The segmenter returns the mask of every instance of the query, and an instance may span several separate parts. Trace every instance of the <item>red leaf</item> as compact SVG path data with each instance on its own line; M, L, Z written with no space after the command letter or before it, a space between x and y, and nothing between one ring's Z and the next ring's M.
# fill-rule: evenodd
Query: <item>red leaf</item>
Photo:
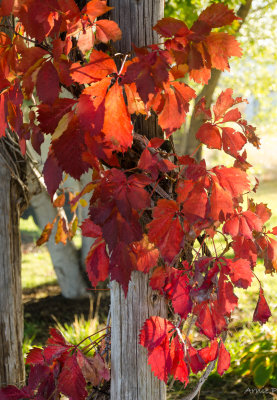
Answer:
M113 251L110 258L110 270L111 280L115 280L120 283L125 294L125 298L127 295L129 282L131 278L131 274L132 270L135 270L135 260L130 251L130 247L123 242L118 242Z
M78 63L74 63L71 68L71 75L74 80L75 81L81 84L90 83L105 78L110 74L117 73L117 69L114 60L108 55L101 51L93 50L90 56L89 63L82 66Z
M235 129L228 127L222 127L222 139L223 149L226 153L236 157L238 156L238 151L240 151L247 141L245 137L242 133L235 131Z
M49 195L50 195L52 199L54 195L59 186L59 185L62 180L62 169L59 167L58 162L52 149L51 147L48 154L48 157L44 165L43 169L43 173L44 179Z
M138 168L142 169L149 172L151 175L153 179L157 179L158 176L160 172L167 172L176 168L176 167L173 163L166 159L163 159L158 151L156 151L152 148L148 147L143 150L143 151L139 160L138 164Z
M202 348L199 352L200 357L202 358L206 365L207 364L213 361L217 358L218 352L218 344L217 340L212 340L209 347Z
M252 281L253 275L249 261L244 259L240 259L235 261L233 260L228 260L228 262L229 274L232 281L237 287L246 289L246 288L250 286Z
M268 259L272 265L275 270L277 271L277 241L273 239L270 238L268 243L267 254Z
M264 296L264 293L262 289L260 289L259 297L258 302L255 309L253 317L253 321L258 321L262 324L266 323L271 315L272 315L268 305Z
M232 246L234 250L236 259L237 258L248 259L250 262L252 267L256 264L257 258L257 249L255 245L252 240L248 239L246 239L243 237L235 237L234 241L232 242Z
M113 9L113 7L110 7L106 5L107 1L105 0L90 0L82 10L82 13L88 15L92 21L96 18L109 11Z
M107 93L109 87L111 83L111 78L105 78L100 81L93 83L89 87L85 88L80 97L76 108L76 112L79 119L80 125L84 130L88 131L92 135L99 135L103 127L104 122L105 108L105 97Z
M74 104L76 104L76 100L64 98L59 98L51 105L46 104L42 104L38 105L38 122L39 120L41 130L45 133L53 133L57 127L59 122L63 116L71 110Z
M125 93L127 98L128 112L131 114L137 114L135 115L142 114L146 114L146 109L145 105L139 95L137 91L136 84L134 83L132 84L125 84L124 87Z
M217 182L213 181L212 186L212 193L210 197L210 199L211 209L210 214L214 221L221 220L219 221L225 220L228 215L232 214L234 210L234 206L230 192L227 191L222 188Z
M157 378L165 382L166 383L172 367L172 361L170 353L169 342L169 340L167 336L161 345L156 347L152 350L150 351L149 349L148 362L151 367L152 371Z
M109 264L109 259L106 250L106 244L103 239L99 238L92 245L86 258L86 268L90 281L93 286L97 286L99 281L104 281L108 278Z
M14 5L14 1L16 0L5 0L1 2L0 9L0 16L7 16L12 13Z
M228 370L230 366L230 355L228 351L226 349L222 340L220 342L219 348L219 352L217 368L217 372L222 376L224 372Z
M205 44L209 53L211 59L211 63L212 67L218 69L222 71L229 70L229 66L228 59L232 56L242 57L242 51L239 44L235 38L235 37L223 32L217 32L215 33L211 33L205 40Z
M95 33L92 26L87 26L86 28L79 33L78 42L78 48L84 53L93 49L95 42Z
M258 217L259 217L263 224L268 221L272 214L270 209L268 208L266 204L262 203L260 203L255 205L255 209L254 211ZM251 210L253 211L252 208ZM277 234L277 231L276 232Z
M191 99L196 97L195 91L187 85L183 83L179 82L171 82L164 86L164 94L162 94L159 101L157 103L157 98L155 95L153 98L153 105L151 102L149 103L158 115L158 123L168 136L181 127L181 126L185 121L186 115L189 110L189 102Z
M75 352L72 356L67 358L60 374L58 378L58 389L59 391L73 400L85 400L87 395L86 386L86 382L77 361L77 356Z
M188 284L188 280L187 276L181 276L176 280L175 285L173 282L173 294L171 298L172 299L172 303L175 313L179 314L181 318L186 319L189 313L191 312L193 303L190 297L190 291L191 287Z
M187 198L189 194L192 190L195 184L196 183L192 180L182 180L180 179L177 184L176 190L177 196L178 194L177 201L179 203L183 203Z
M144 234L143 238L141 241L132 243L130 246L131 250L135 254L136 258L136 269L145 273L148 273L151 269L157 265L158 260L159 256L159 252L152 243L149 242L147 235Z
M61 333L61 332L54 328L51 328L50 331L50 336L47 341L47 344L66 345L67 345L65 339Z
M165 260L171 263L175 257L179 252L181 248L181 244L184 234L181 224L177 215L179 208L176 202L172 200L167 200L163 199L158 201L157 205L153 211L153 220L146 226L149 230L149 237L150 241L156 244Z
M217 126L212 124L208 122L205 122L200 128L196 134L196 138L201 142L207 145L208 148L219 149L221 149L222 143L220 132Z
M107 382L110 378L110 372L103 359L98 352L92 357L86 357L81 351L77 350L77 360L78 364L81 369L83 375L87 382L89 382L94 386L98 386L104 378Z
M175 328L171 322L166 319L157 316L153 316L146 320L140 332L140 336L139 343L146 348L151 351L164 342L167 337L170 338L174 332Z
M232 217L224 224L223 228L223 232L231 235L233 238L239 236L243 236L247 239L253 239L253 234L252 236L253 231L261 232L263 224L258 216L252 212L248 210L240 214L237 214Z
M238 304L238 299L236 295L234 293L234 289L232 284L223 273L221 273L219 278L218 285L218 302L219 310L222 314L227 315L233 311L234 309Z
M44 364L45 361L43 355L43 349L38 348L34 347L29 352L26 358L25 364L33 364L35 365L40 364Z
M56 139L52 140L52 147L59 164L63 171L70 174L74 179L79 179L82 174L88 171L89 167L87 163L82 160L82 153L84 150L84 140L83 133L80 128L77 117L73 116L69 122L64 132Z
M96 38L99 42L108 43L108 41L113 40L111 41L116 41L121 39L122 33L116 22L108 20L102 19L104 20L100 20L95 23L96 27Z
M233 121L237 121L241 118L241 114L237 107L236 109L230 109L224 116L222 120L223 123Z
M212 28L216 28L231 24L234 20L239 20L240 18L235 16L234 11L229 9L228 8L227 6L221 3L217 3L219 4L213 4L205 9L200 15L198 19L198 21L200 21L204 22Z
M108 245L110 252L114 250L118 243L122 242L128 244L141 240L142 236L142 229L139 220L138 215L134 210L131 215L127 220L121 216L121 214L114 209L113 213L105 221L102 228L103 236L105 240ZM103 206L103 217L106 213L107 216L107 212ZM93 218L97 223L97 217ZM95 211L97 212L97 208Z
M55 344L51 345L48 345L44 348L43 353L44 358L46 363L50 365L52 364L54 360L68 358L66 357L70 354L68 352L70 348L70 346L64 345Z
M222 167L216 167L211 170L216 174L219 181L220 185L232 195L232 197L237 197L245 192L250 190L250 183L247 174L243 171L237 168L229 168L221 166Z
M9 385L1 389L0 390L0 399L3 400L21 400L27 398L28 400L32 394L28 392L25 387L21 390L14 386L10 385ZM1 15L1 11L0 9L0 13Z
M97 238L100 236L102 236L102 232L101 228L88 218L87 219L83 221L82 226L81 224L82 235L88 237Z
M129 84L136 83L137 90L140 96L144 103L147 103L151 94L155 95L158 89L162 89L167 81L169 77L168 68L168 63L162 58L158 56L157 52L151 52L149 53L139 54L139 58L134 59L134 61L128 65L125 75L122 81L125 84Z
M189 345L188 352L189 365L193 373L196 374L200 371L202 371L206 366L203 361L202 359L199 355L199 353L194 347L190 346Z
M184 202L183 204L182 211L188 220L192 223L193 223L198 220L201 219L205 218L206 214L206 210L207 206L208 198L207 194L202 183L197 183L189 194L187 198Z
M105 136L105 139L109 141L113 147L113 150L124 152L132 145L133 139L132 135L133 127L130 116L127 109L123 95L122 91L122 87L116 82L110 89L107 94L105 100L105 115L104 119L103 132Z
M44 0L38 8L37 4L38 4L36 0L30 0L21 7L17 11L15 15L19 18L22 23L24 27L25 33L29 36L34 38L41 42L47 37L51 36L53 37L57 35L62 21L61 17L58 12L57 2L54 0Z
M199 327L204 334L210 339L214 339L217 333L216 330L213 320L210 308L209 307L208 303L204 302L204 303L200 304L195 307L194 308L194 312L197 316L197 320L195 324L195 325Z
M57 98L59 94L60 90L59 83L59 77L56 69L53 65L51 61L48 61L43 64L38 73L36 85L37 93L39 98L42 102L47 104L52 105Z
M180 343L177 336L171 341L170 350L172 362L171 375L173 375L174 379L177 379L181 381L181 382L185 382L186 386L188 382L189 371L186 363L184 359L184 356L183 343Z
M236 100L232 99L233 90L229 88L222 92L221 93L217 99L216 103L213 107L214 117L215 117L215 121L217 121L224 116L227 110L235 104L236 104Z
M68 352L72 347L72 345L68 344L65 340L63 336L57 329L51 327L50 332L50 336L47 341L47 346L44 348L43 353L44 358L47 364L53 364L53 360L62 358L63 357L67 358Z
M157 33L166 38L171 37L179 33L184 35L185 33L189 33L189 30L184 22L180 20L171 17L167 17L158 21L156 25L153 28Z
M40 129L40 128L35 125L32 126L30 123L30 127L32 130L31 139L31 143L33 147L33 148L41 157L41 146L44 141L44 136Z
M153 272L151 276L150 283L149 283L153 290L157 290L161 293L159 294L164 294L164 290L163 289L165 285L166 280L168 277L169 273L167 269L168 267L158 266Z

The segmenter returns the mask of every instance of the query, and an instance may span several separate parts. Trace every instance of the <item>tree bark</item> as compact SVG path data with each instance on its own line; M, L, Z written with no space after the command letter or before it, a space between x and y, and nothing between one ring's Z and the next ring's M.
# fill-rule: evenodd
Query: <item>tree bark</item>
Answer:
M203 122L201 116L195 117L195 110L194 108L187 134L184 137L183 141L180 146L181 151L179 152L182 154L192 154L196 150L200 143L196 138L196 134ZM211 77L209 81L208 85L204 86L197 97L196 104L202 97L206 97L206 104L208 108L211 106L214 92L218 84L220 77L222 73L220 70L212 70ZM241 27L250 11L252 4L252 0L246 0L245 4L241 5L236 15L241 18L241 22L236 32L238 34ZM202 154L202 150L203 149L199 148L194 155L196 160L200 161Z
M111 345L111 400L164 400L166 396L166 385L157 379L151 371L148 361L147 350L138 344L138 334L145 320L152 315L167 316L167 309L164 298L159 297L149 286L149 276L139 272L133 271L127 297L126 299L123 291L116 281L111 282L111 316L112 322ZM111 19L118 23L122 31L122 40L116 44L117 51L124 53L131 52L133 43L137 46L144 46L157 42L158 38L156 34L152 29L156 22L163 17L164 5L164 0L110 0L108 5L115 7L111 14ZM141 121L140 125L143 126L143 134L149 137L160 134L155 116L147 122Z
M20 204L22 197L22 192L18 181L23 177L17 176L18 180L14 179L16 171L12 171L12 166L9 162L9 153L5 145L6 137L0 140L0 247L0 387L12 384L20 386L24 383L25 373L22 350L23 332L23 313L21 283L21 247L19 227L20 209ZM18 160L13 160L15 165Z

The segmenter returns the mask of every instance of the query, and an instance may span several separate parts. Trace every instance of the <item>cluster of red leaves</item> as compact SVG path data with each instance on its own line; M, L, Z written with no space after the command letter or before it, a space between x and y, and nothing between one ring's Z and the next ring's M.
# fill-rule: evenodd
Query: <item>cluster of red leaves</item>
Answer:
M223 149L228 154L236 158L239 158L239 151L243 148L247 141L251 143L256 147L259 148L259 139L255 134L255 128L250 125L241 117L241 113L236 106L246 101L239 97L235 99L232 98L233 89L227 89L226 91L221 93L213 107L213 114L208 110L205 109L205 105L202 100L198 106L197 111L204 113L206 122L201 126L196 135L198 140L207 145L207 147L220 150Z
M67 343L59 331L53 328L50 331L50 337L47 342L47 344L43 349L37 348L33 348L28 355L26 361L31 367L28 380L28 384L20 389L14 386L8 386L0 390L0 399L5 400L9 399L18 400L22 399L39 400L52 398L59 399L60 395L64 395L73 400L85 400L88 394L86 389L87 383L95 386L99 385L102 380L110 380L110 374L105 362L99 353L95 353L94 357L88 357L75 345Z
M196 114L201 113L204 121L196 137L210 148L222 149L236 159L232 167L218 166L207 170L205 160L198 162L188 155L180 157L164 152L161 147L166 139L184 123L192 99L196 97L195 90L178 79L187 76L199 83L208 83L212 68L229 70L229 57L242 55L239 45L234 36L213 29L228 25L238 18L223 4L214 4L201 13L197 21L189 28L181 21L171 18L163 18L154 28L164 40L164 45L154 45L143 48L134 48L137 57L129 60L125 56L119 69L112 56L93 48L94 44L119 39L122 34L114 21L96 19L110 10L105 0L92 0L80 11L72 0L45 0L38 9L36 0L10 0L0 3L0 17L12 13L19 21L12 40L4 32L0 36L0 110L1 136L7 127L18 133L23 154L29 138L38 153L45 134L51 134L51 145L43 173L48 192L53 199L65 172L78 179L92 167L93 171L92 183L71 201L72 208L76 206L82 195L93 189L89 216L81 225L83 235L95 239L86 260L88 276L94 287L109 276L121 284L126 294L133 269L151 274L151 287L167 297L182 323L194 313L198 330L211 341L211 346L196 350L171 322L155 316L146 321L141 331L140 341L149 351L149 362L155 374L166 382L168 374L187 383L189 372L199 372L218 357L218 371L221 375L229 366L230 357L220 337L221 333L227 330L229 320L238 300L234 292L234 287L247 288L253 279L257 256L265 260L266 272L277 271L277 228L269 231L264 226L271 214L266 205L250 201L245 208L243 198L251 189L244 146L248 142L259 148L259 140L253 127L243 120L238 107L244 100L232 97L232 89L222 92L211 110L207 109L203 98L198 104ZM48 350L36 351L38 358L35 368L41 368L41 378L32 368L31 381L25 390L33 397L34 390L53 390L52 382L58 380L58 390L66 395L68 370L72 368L79 398L85 396L83 364L87 365L79 351L64 343L59 343L59 353L47 358ZM137 114L148 118L154 111L165 137L150 140L136 133L143 151L134 157L133 166L128 172L121 167L121 160L132 147L134 136L133 118ZM220 228L226 241L226 248L219 254L205 255L206 242L218 234ZM261 286L253 320L265 323L271 315ZM64 242L71 237L78 224L70 227L60 213L55 242ZM23 122L22 107L23 99L32 99L34 94L37 98L36 111L30 110L28 123ZM54 221L46 226L39 243L47 241L54 225ZM193 248L196 254L190 264L182 261L188 248ZM74 94L74 99L61 98L61 87ZM71 62L76 46L81 56L81 62ZM62 194L54 202L57 208L62 207L65 198ZM234 257L231 261L224 256L228 249L233 249ZM168 194L162 188L170 183L172 188ZM195 242L200 239L200 248L195 248ZM43 378L47 375L46 389Z
M176 379L187 384L190 371L195 374L205 369L208 363L215 361L218 357L217 372L221 375L229 368L230 356L221 339L219 342L215 339L211 341L210 345L199 350L194 348L187 338L186 344L180 335L180 331L172 323L165 319L158 317L151 317L145 323L140 334L140 344L147 348L149 357L148 360L155 375L160 379L166 382L170 374Z

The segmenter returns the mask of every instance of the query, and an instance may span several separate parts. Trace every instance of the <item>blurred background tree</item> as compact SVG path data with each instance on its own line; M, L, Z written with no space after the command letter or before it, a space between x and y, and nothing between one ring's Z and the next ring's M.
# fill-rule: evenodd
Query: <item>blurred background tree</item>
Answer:
M249 153L250 161L259 157L261 161L257 172L262 176L270 172L270 179L277 166L276 158L269 154L273 146L277 144L277 138L272 137L274 132L277 114L277 70L277 32L276 28L277 10L277 2L270 0L227 0L222 2L235 10L245 21L235 21L230 29L238 35L244 55L239 59L233 58L230 73L219 73L212 77L207 88L208 96L210 101L219 94L222 89L229 87L235 87L235 96L242 96L250 101L245 111L248 119L257 129L258 135L261 137L263 156L251 148ZM185 20L189 28L201 11L210 4L223 1L179 0L166 0L165 15ZM194 138L196 131L188 119L186 126L181 130L178 139L178 147L181 153L192 153L198 145ZM217 151L212 151L212 156L217 158ZM202 92L199 97L206 94ZM197 157L200 158L200 152Z

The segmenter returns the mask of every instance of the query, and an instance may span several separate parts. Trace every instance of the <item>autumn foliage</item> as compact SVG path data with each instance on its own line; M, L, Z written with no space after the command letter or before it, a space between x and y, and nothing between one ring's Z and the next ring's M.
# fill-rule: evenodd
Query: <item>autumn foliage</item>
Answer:
M17 22L14 29L10 27L11 35L0 33L0 137L8 128L17 133L22 153L26 152L26 141L30 140L38 154L45 134L51 135L51 145L43 172L46 186L57 210L57 217L45 227L38 244L47 241L54 225L58 221L56 241L65 243L74 236L78 223L76 210L84 194L91 193L89 216L81 225L83 235L95 239L86 260L88 276L93 286L109 277L120 283L126 295L133 270L150 273L150 285L170 302L179 323L153 315L142 326L139 341L148 351L150 365L155 375L166 383L169 375L187 384L190 374L204 370L210 362L217 360L217 371L221 375L229 368L230 356L222 338L238 302L234 288L248 288L255 277L255 267L258 257L264 259L266 273L277 272L277 228L271 230L264 226L271 214L265 203L255 204L250 193L257 188L248 175L249 165L244 147L248 142L259 148L259 141L254 128L243 119L239 106L246 100L234 96L231 88L220 93L211 109L207 109L204 97L196 105L196 115L201 116L203 123L197 133L197 139L209 148L221 150L233 158L232 165L208 168L204 159L197 163L192 155L176 155L174 148L165 152L165 145L172 143L171 136L184 122L197 93L188 83L208 84L212 67L222 71L229 70L229 58L243 54L235 38L221 29L239 18L223 4L214 4L203 11L191 27L179 20L164 17L152 28L160 35L162 43L134 49L135 56L116 54L111 43L121 38L121 31L116 23L107 19L96 19L110 10L105 0L92 0L80 11L73 0L44 0L38 8L36 0L5 0L0 7L0 16L14 15ZM65 342L58 332L52 331L47 346L42 350L32 350L26 361L32 366L28 385L22 389L9 387L1 391L0 399L42 398L42 392L58 398L60 392L74 400L87 398L86 383L109 378L108 370L99 352L89 361L77 347ZM66 173L78 180L88 170L92 170L92 181L79 194L69 197L74 218L69 223L60 210L65 201L63 179ZM156 116L164 137L148 138L134 130L135 118L149 118L154 112ZM253 320L264 324L271 315L260 283ZM193 322L210 344L204 348L194 347L192 340L181 328ZM214 251L215 239L224 237L225 247ZM23 115L22 106L27 101L32 102L28 115ZM106 44L106 51L99 50L99 43Z

